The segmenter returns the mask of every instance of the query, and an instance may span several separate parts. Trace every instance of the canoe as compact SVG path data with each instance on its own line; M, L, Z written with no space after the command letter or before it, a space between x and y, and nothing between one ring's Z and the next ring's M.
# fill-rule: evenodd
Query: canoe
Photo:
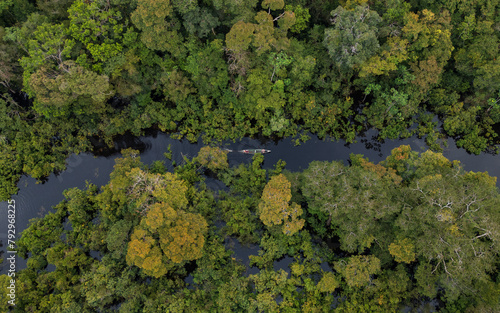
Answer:
M272 150L264 149L245 149L243 150L238 150L238 152L246 154L261 154L270 153L271 151Z

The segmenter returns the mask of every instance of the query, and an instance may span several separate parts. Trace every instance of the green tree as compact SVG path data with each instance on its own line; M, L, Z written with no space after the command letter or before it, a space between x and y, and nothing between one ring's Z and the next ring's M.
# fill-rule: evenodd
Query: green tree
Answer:
M131 15L131 19L135 26L141 30L141 41L150 49L162 51L167 51L178 57L183 54L182 42L182 38L178 32L180 25L179 21L173 16L173 7L169 0L163 0L159 1L151 0L139 0L136 9Z
M196 7L196 9L191 10L184 16L184 20L183 24L188 33L196 35L199 38L204 38L215 32L214 29L220 25L220 21L218 17L212 12L209 9Z
M429 166L429 161L422 160L418 167L426 170L429 175L413 180L404 195L403 204L403 210L396 220L396 225L401 229L401 233L413 243L421 264L421 271L418 277L420 286L433 285L435 281L438 286L445 287L447 298L455 299L461 294L472 296L481 284L486 284L490 281L491 261L498 249L497 243L498 235L496 223L498 212L494 209L497 205L498 197L495 184L496 180L485 173L464 173L456 164L452 167L450 162L441 156L443 160L433 157L437 162ZM423 266L426 262L430 266Z
M34 73L27 81L30 91L30 95L35 97L35 109L38 113L43 114L48 117L55 116L67 116L71 114L87 114L98 113L102 114L107 110L106 101L115 93L112 87L109 83L109 78L86 69L76 64L72 61L66 61L60 64L61 73L54 75L53 71L45 68L42 68Z
M168 100L170 100L175 103L181 102L185 100L192 93L196 92L196 89L192 87L192 83L191 82L182 71L175 69L170 72L166 72L161 76L160 81L163 86L162 90Z
M107 61L111 58L115 57L122 51L123 47L120 42L122 38L123 26L118 21L122 19L120 12L113 9L108 6L101 5L97 2L89 2L82 0L76 0L68 10L70 23L68 30L72 37L84 44L94 62L93 69L100 73L103 70L102 63ZM84 57L82 62L84 66L86 61Z
M307 7L303 7L303 6L299 4L297 5L286 5L285 10L288 11L293 12L295 16L295 21L293 26L291 26L290 31L296 33L298 33L308 28L307 25L311 16Z
M338 278L334 273L330 272L326 272L322 277L318 283L317 286L320 292L331 293L333 293L340 285L339 279Z
M380 46L377 38L378 28L381 19L377 12L370 10L368 6L358 6L352 10L347 10L340 6L331 13L333 27L325 29L324 39L323 44L327 49L331 58L336 62L343 71L345 71L360 65L376 53Z
M409 12L405 17L406 23L402 30L405 38L410 42L408 47L410 63L415 79L411 82L418 87L421 93L425 93L432 86L439 82L441 74L451 55L454 48L451 41L450 18L448 11L444 11L437 16L432 12L428 10L424 10L418 14Z
M310 164L308 169L302 173L301 182L302 192L308 204L308 209L311 216L309 220L314 230L323 236L333 237L335 235L339 236L342 249L349 252L362 251L372 245L376 239L378 243L388 241L390 232L383 224L391 221L398 208L392 205L390 200L392 196L391 190L394 190L394 185L400 181L396 176L388 175L381 179L379 173L373 171L372 166L353 166L348 168L338 162L319 162L315 161Z
M13 147L8 144L4 136L0 143L0 173L2 180L0 183L0 199L7 199L11 195L17 193L17 187L16 185L19 178L19 173L23 170L19 159L16 155Z
M132 202L140 213L147 213L149 206L157 202L166 202L175 209L183 209L187 207L188 201L186 194L188 187L185 181L179 179L178 175L168 172L164 174L154 174L144 171L139 168L132 168L128 174L127 172L128 179L126 188L130 197L130 202Z
M381 47L382 51L366 60L366 62L362 63L359 75L361 77L365 77L369 75L388 75L391 71L395 71L398 65L408 58L407 52L408 42L406 39L402 39L398 37L389 37L386 43Z
M105 240L107 245L107 249L110 251L113 258L118 260L123 258L126 254L127 242L128 242L129 234L132 229L132 222L125 220L121 220L111 226L107 233Z
M73 1L69 0L36 0L37 6L38 9L43 12L52 19L56 20L60 20L68 18L68 8L72 5Z

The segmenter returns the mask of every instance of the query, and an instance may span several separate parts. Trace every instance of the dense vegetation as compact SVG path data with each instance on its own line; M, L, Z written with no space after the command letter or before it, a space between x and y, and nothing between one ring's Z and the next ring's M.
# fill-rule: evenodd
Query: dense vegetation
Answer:
M16 306L11 308L13 312L289 312L348 312L401 312L403 307L417 307L433 298L440 300L441 312L497 312L499 307L500 285L497 268L499 262L500 196L495 184L497 180L484 173L465 172L457 161L451 162L440 154L428 151L419 155L407 146L400 146L381 164L373 164L361 155L351 155L349 167L340 162L312 162L304 172L290 173L283 170L283 162L276 164L273 170L262 170L263 155L256 155L251 164L229 168L226 154L217 148L204 147L193 160L187 159L172 172L168 172L163 162L157 161L149 166L143 165L135 150L123 150L124 157L117 160L108 184L100 188L89 183L85 189L74 188L65 191L65 199L43 218L35 218L23 233L17 250L20 255L28 258L27 268L17 273ZM250 264L259 268L258 274L246 275L242 260L236 259L224 240L228 235L243 242L260 244L260 251L250 257ZM6 297L8 277L3 274L0 278L0 311L8 312ZM223 190L212 190L204 183L207 176L222 182L228 187ZM294 260L286 270L275 270L273 265L286 255ZM47 271L47 265L55 265L55 270ZM193 283L184 283L189 274Z
M353 142L356 135L368 128L378 129L380 138L397 138L416 134L423 136L434 150L439 148L439 141L444 135L453 136L458 144L474 154L495 147L500 119L500 66L499 49L500 5L498 0L459 1L455 0L346 0L334 1L312 0L87 0L0 0L0 198L5 199L16 191L16 181L23 172L38 178L63 169L67 154L89 150L92 138L111 144L113 136L127 132L138 135L151 126L194 141L201 135L207 141L259 135L279 137L296 136L298 142L307 139L309 133ZM442 126L438 127L435 116L440 118Z

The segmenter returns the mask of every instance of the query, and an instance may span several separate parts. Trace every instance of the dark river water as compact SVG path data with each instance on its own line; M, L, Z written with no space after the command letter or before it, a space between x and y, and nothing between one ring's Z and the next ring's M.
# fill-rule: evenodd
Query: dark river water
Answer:
M63 199L62 193L65 189L75 187L84 188L86 181L101 186L107 183L114 164L114 159L120 156L119 151L123 148L132 147L141 151L141 159L143 163L149 164L156 160L164 160L171 171L171 163L163 156L170 144L173 158L177 164L182 163L183 156L192 157L196 156L203 143L192 144L186 141L173 140L161 132L147 137L124 137L115 142L115 150L101 152L101 157L88 153L70 156L67 161L67 170L57 175L51 174L44 183L36 184L36 180L30 177L23 176L18 184L19 190L18 194L11 197L16 201L16 237L20 238L20 233L27 227L30 219L42 216ZM388 140L383 143L378 142L371 137L377 133L373 132L367 132L366 137L358 137L358 143L347 145L342 141L337 142L321 140L314 138L296 147L292 139L284 139L278 142L272 142L262 143L257 140L245 138L236 143L227 143L222 146L231 149L262 148L272 149L271 153L265 155L264 168L271 168L280 159L286 161L286 169L293 171L305 169L312 160L340 160L347 161L350 153L362 154L373 162L377 163L387 157L392 149L400 145L410 145L412 150L421 152L427 150L424 141L415 137L403 140ZM472 155L456 147L454 143L450 138L448 147L443 152L444 156L451 160L459 160L466 170L487 172L492 176L500 176L500 156L490 154ZM248 266L248 255L257 254L258 246L244 247L237 242L231 242L228 247L235 251L235 256ZM5 250L7 241L7 202L0 202L0 240L4 245L1 249ZM251 156L237 153L228 153L228 159L231 165L251 162ZM287 269L290 260L283 260L275 264L276 269L280 268ZM26 261L17 257L16 271L26 267ZM217 186L217 181L207 180L208 185L215 189L223 186ZM0 269L0 274L5 274L8 270L5 264ZM256 273L256 269L248 269L247 274ZM327 263L321 266L327 271Z

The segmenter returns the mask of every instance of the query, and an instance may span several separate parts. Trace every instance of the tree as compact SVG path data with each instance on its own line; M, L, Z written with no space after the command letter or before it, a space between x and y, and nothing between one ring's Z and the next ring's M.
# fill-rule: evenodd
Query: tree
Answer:
M120 220L111 226L106 235L105 242L106 240L107 249L111 252L111 256L115 259L119 260L123 258L126 254L127 243L129 238L129 233L132 229L132 222L125 220Z
M81 293L85 298L85 302L94 309L103 309L118 299L122 300L125 292L130 291L125 288L132 283L126 280L129 278L125 273L121 272L123 268L122 264L117 263L106 255L102 259L100 262L94 262L90 268L82 275L81 282Z
M381 180L380 174L373 171L373 166L352 166L348 168L339 162L310 162L309 168L301 174L301 190L308 204L308 209L311 216L309 221L316 232L323 236L332 237L338 235L343 250L351 252L360 252L370 247L375 240L380 243L390 239L388 230L384 224L391 221L399 208L391 204L392 191L395 185L399 183L397 176L388 175ZM354 163L359 162L358 158L354 158Z
M389 37L386 42L382 47L383 50L379 53L369 58L366 62L362 63L359 75L361 77L365 77L371 75L388 75L391 71L395 71L398 65L408 58L407 52L408 40L397 37Z
M289 204L290 199L291 201L291 184L282 173L278 175L272 177L265 187L259 205L259 210L260 218L265 225L269 227L283 224L282 232L287 235L292 235L299 231L304 225L305 220L299 219L303 212L299 205L295 203Z
M215 172L219 170L223 170L228 168L227 155L227 151L224 151L219 148L215 147L206 146L201 148L196 159L200 164L210 170Z
M276 303L276 299L284 290L287 284L287 279L288 273L283 270L277 272L270 270L264 270L258 274L249 276L250 280L254 282L257 294L255 299L251 299L251 307L260 311L273 312L278 312L278 304Z
M159 230L160 240L160 244L164 253L172 262L177 263L199 259L202 255L205 242L205 235L208 229L207 223L201 215L192 213L178 212L176 217L171 223L167 222L165 227Z
M376 53L380 46L377 37L378 30L377 26L381 19L377 12L370 10L368 6L358 6L353 10L347 10L340 6L331 13L333 27L325 29L324 39L323 44L327 49L331 58L345 71L351 69L360 65Z
M70 21L69 32L73 38L83 43L93 59L93 69L100 73L103 69L103 63L116 56L122 51L123 47L121 43L122 39L123 25L117 22L122 19L120 12L110 8L109 6L102 6L97 2L88 2L84 0L77 0L71 6L68 11Z
M180 22L176 18L172 16L173 10L170 0L163 0L159 1L153 0L139 0L136 9L131 15L131 19L135 26L141 30L141 41L150 49L171 52L175 57L180 57L183 53L182 36L177 32L180 26Z
M76 272L80 269L84 269L92 263L92 258L86 255L82 248L76 247L71 246L61 242L54 245L47 249L44 253L46 256L47 262L56 266L57 271L69 271L74 270ZM70 278L74 279L75 277Z
M22 167L13 147L7 144L6 139L2 138L3 140L0 141L0 177L2 177L0 184L0 199L6 199L17 192L17 187L16 185L19 178L19 174L22 170ZM0 105L4 102L0 99Z
M320 292L331 293L332 293L339 287L340 283L338 277L336 277L334 273L330 272L325 272L320 280L317 285L317 287Z
M402 213L397 217L396 224L401 230L401 234L414 244L420 263L419 285L423 286L436 284L445 288L447 297L454 300L461 294L473 296L481 285L490 283L491 261L498 252L498 210L494 209L498 206L499 199L495 183L496 179L489 176L485 173L464 173L457 164L452 167L450 162L441 156L442 160L434 156L435 162L421 161L416 172L422 171L418 178L412 181L401 200L404 204ZM428 176L423 176L423 169L428 170Z
M12 300L10 296L9 297L10 291L12 289L8 288L11 284L11 280L12 278L7 275L2 274L1 276L0 274L0 289L1 287L0 296L0 309L4 312L8 312L9 310L9 301ZM14 289L13 293L16 290Z
M105 102L115 93L109 82L109 78L86 69L76 64L72 61L64 61L60 65L61 73L55 73L51 70L43 67L35 72L26 82L30 90L30 96L35 97L35 104L34 108L38 113L43 114L48 117L87 114L103 114L107 109Z
M94 228L94 224L91 222L94 218L98 208L93 204L93 198L98 192L97 186L88 184L87 186L87 190L80 190L76 188L70 189L64 192L67 202L65 206L69 215L67 220L71 223L72 229L75 231L67 237L69 241L76 246L80 246L89 249L88 243L89 244L88 238L92 236L92 232Z
M19 88L22 83L21 67L20 66L18 60L21 56L21 50L19 46L10 41L5 39L6 33L4 28L0 27L0 84L4 88L0 87L0 91L5 91L7 90L12 91Z
M371 280L371 275L376 274L380 271L380 260L376 257L372 255L365 256L363 255L349 257L347 260L343 260L336 262L334 266L337 271L340 272L350 287L359 287L367 285Z
M72 5L73 1L69 0L36 0L38 9L45 13L46 15L50 16L51 19L58 20L66 19L68 16L68 8Z
M44 18L38 18L42 21L37 20L34 15L27 25L13 34L16 41L23 42L23 46L27 48L28 55L21 58L20 63L25 72L24 76L25 80L31 74L44 65L49 67L54 70L70 57L70 53L75 44L73 40L66 35L66 29L63 24L51 24L46 22L42 22ZM35 30L26 29L30 26L34 27ZM25 81L25 89L28 85ZM30 25L32 23L35 25Z
M410 263L414 261L415 261L415 257L416 255L415 251L415 247L407 238L403 238L405 239L395 241L389 245L389 251L395 258L396 262L401 262Z
M205 114L207 114L205 123L208 130L208 123L213 123L217 126L218 112L223 110L226 99L222 100L223 96L228 89L229 76L227 63L224 57L224 49L222 40L216 39L204 45L194 47L190 50L190 54L186 60L185 71L190 74L192 83L196 89L201 101L209 108ZM209 102L218 99L219 105L215 106ZM227 125L227 123L219 123L221 128Z
M246 53L251 47L254 53L259 56L270 50L280 51L286 49L289 45L290 41L287 37L287 32L295 23L295 14L291 11L285 11L280 15L274 18L270 13L271 9L269 9L269 12L261 11L254 16L255 23L240 21L234 24L229 32L226 36L226 45L231 56L236 64L241 64L245 63ZM283 9L283 1L271 1L265 4L267 8L272 7L280 10ZM274 24L275 21L279 21L277 29Z
M138 211L143 214L147 213L151 204L158 202L163 202L167 203L175 209L183 209L187 207L188 201L186 194L188 187L185 181L179 179L178 175L168 172L164 174L154 174L144 171L139 168L134 168L126 175L128 176L130 185L127 186L128 194L130 197L130 202L134 203Z
M158 202L151 206L142 220L140 225L135 228L128 245L127 260L128 264L133 264L143 269L146 274L156 277L161 277L174 267L174 263L178 264L197 259L201 257L205 241L205 236L208 226L204 218L200 214L189 213L173 209L169 204Z
M223 14L227 17L220 22L225 26L230 27L239 21L249 22L253 19L255 12L255 8L260 1L258 0L244 0L240 1L224 0L213 0L213 7L219 14Z
M396 266L396 270L385 270L375 279L373 279L369 285L363 288L353 288L348 291L342 292L342 295L345 296L345 300L341 302L336 310L340 312L371 312L384 313L388 312L395 313L401 311L401 306L404 305L409 295L409 290L411 282L403 266Z
M438 17L432 12L428 10L424 10L418 14L410 12L405 16L406 23L402 30L405 38L409 41L409 45L408 49L409 53L410 65L414 72L415 78L412 83L419 87L420 93L424 94L434 85L440 81L440 75L448 61L454 48L451 41L450 19L449 12L445 10Z
M308 8L302 7L303 6L299 4L297 5L286 5L285 10L288 11L293 12L295 16L295 21L293 25L290 29L291 32L298 33L306 29L307 29L307 25L311 16Z
M166 72L161 76L160 81L163 86L162 90L167 99L177 104L178 103L183 101L187 98L189 94L196 92L196 89L192 87L192 83L191 82L182 71L175 69L170 72Z
M148 235L147 229L135 228L129 241L126 259L129 265L135 265L143 269L144 273L158 278L164 275L168 272L168 268L166 262L162 261L163 257L160 248L155 243L155 241L152 236Z
M204 38L215 31L213 30L220 25L220 21L218 17L213 15L213 12L206 8L202 8L196 7L196 9L190 11L184 16L184 20L183 24L186 29L188 33L196 35L199 38Z
M244 21L239 21L231 27L230 31L226 35L226 44L228 49L236 53L241 52L248 49L252 40L253 35L255 27L254 24L248 23L242 22Z

